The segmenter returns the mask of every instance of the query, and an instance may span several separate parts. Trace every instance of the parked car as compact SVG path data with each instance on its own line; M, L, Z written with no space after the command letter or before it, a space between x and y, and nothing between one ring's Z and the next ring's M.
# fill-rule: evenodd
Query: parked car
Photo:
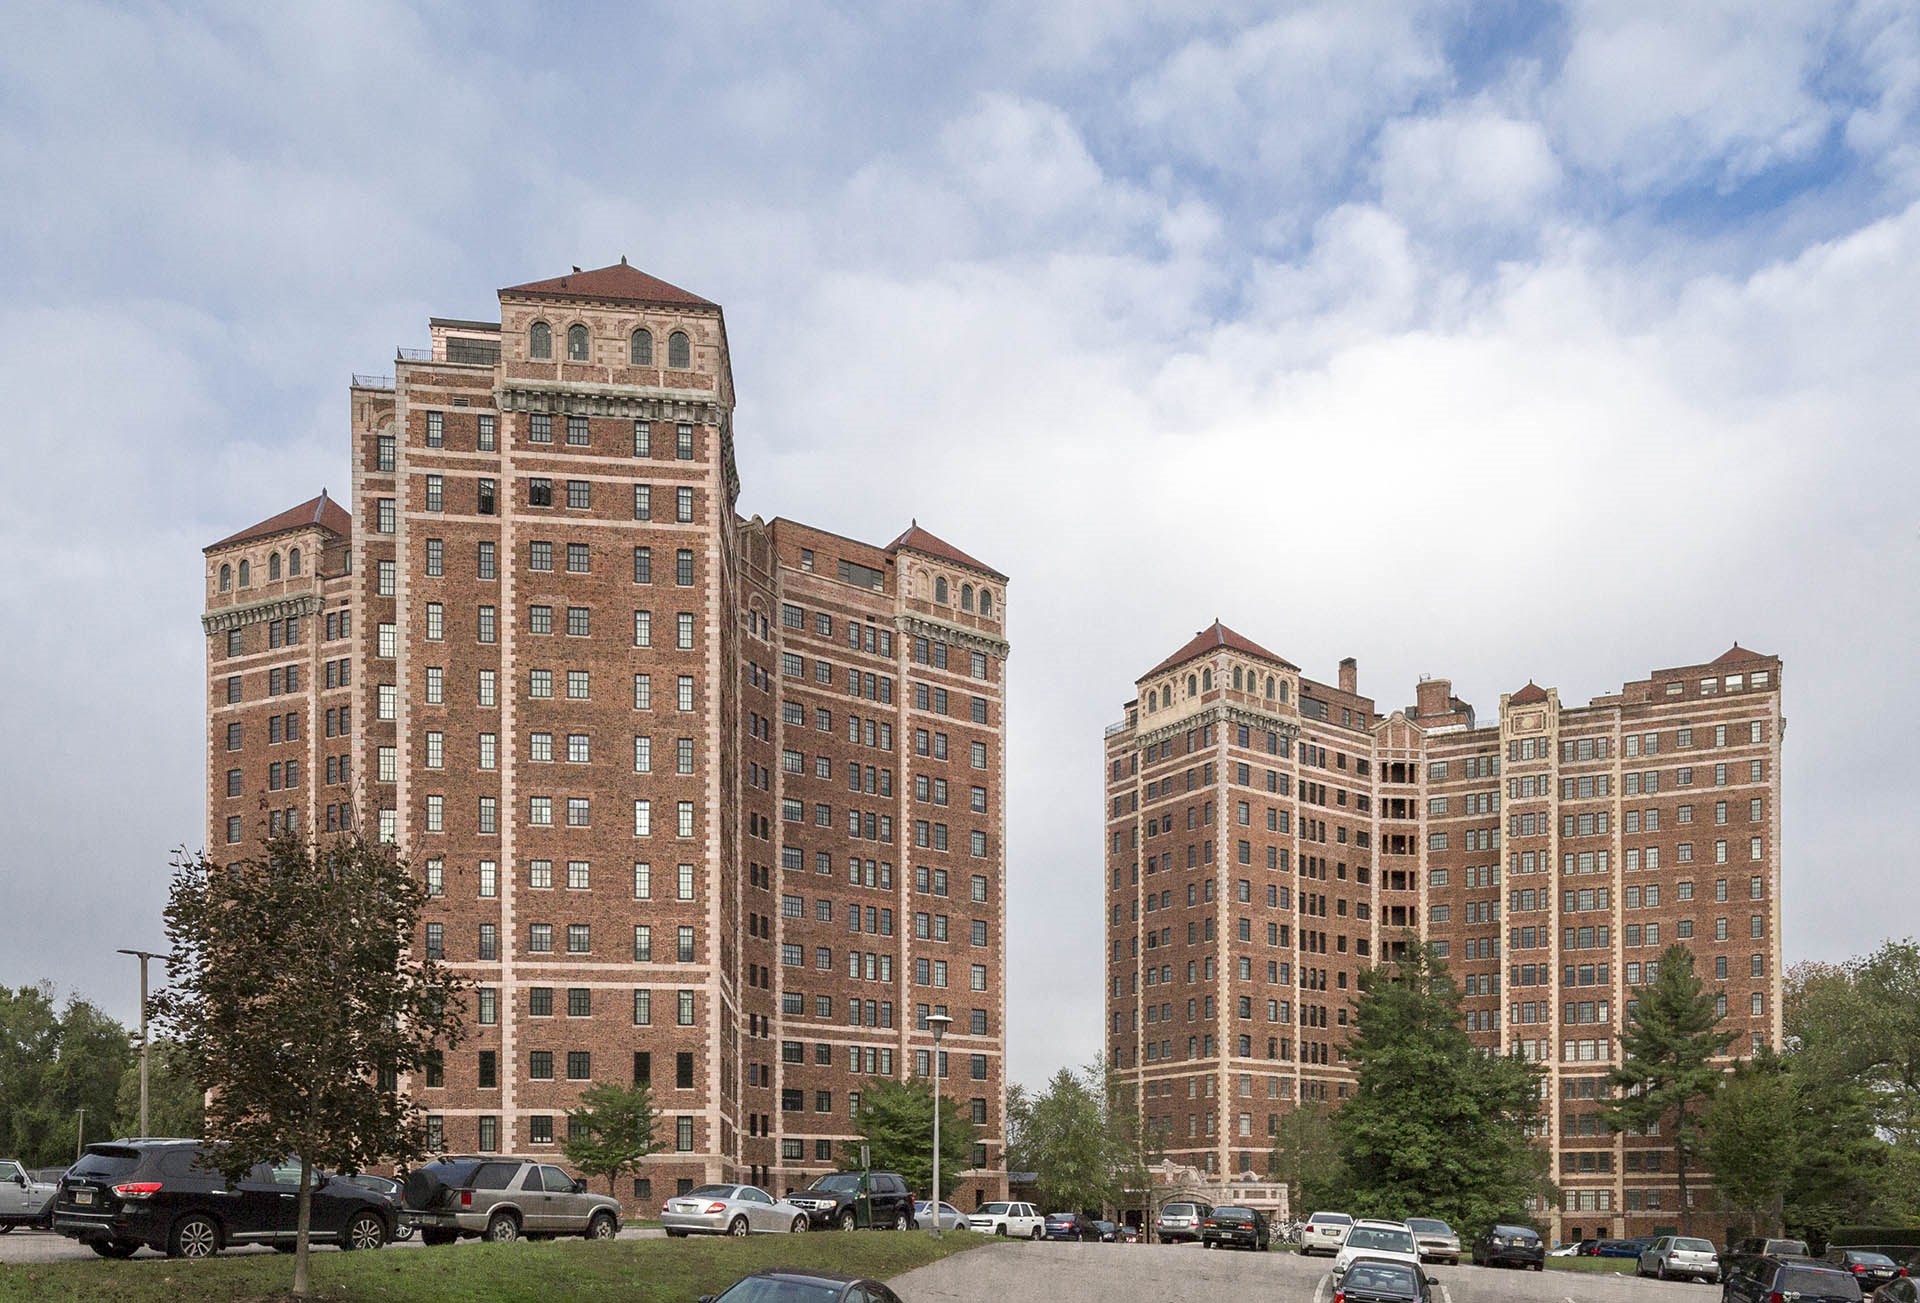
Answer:
M894 1229L911 1229L915 1225L913 1211L914 1200L903 1177L895 1171L835 1172L819 1177L803 1190L787 1192L787 1201L805 1211L814 1228L850 1230L863 1226Z
M52 1207L57 1188L55 1184L37 1180L15 1160L0 1160L0 1234L8 1233L18 1226L35 1226L45 1229L51 1227Z
M1118 1238L1119 1242L1130 1244L1140 1243L1142 1239L1142 1233L1139 1227L1130 1224L1119 1227Z
M1407 1224L1414 1237L1423 1261L1443 1261L1456 1266L1460 1258L1460 1238L1446 1222L1431 1218L1409 1218Z
M1337 1254L1353 1224L1353 1218L1346 1214L1335 1212L1313 1212L1301 1230L1300 1249L1302 1256L1310 1256L1316 1252L1325 1251L1331 1256Z
M1719 1278L1719 1259L1710 1241L1694 1237L1676 1236L1659 1236L1640 1254L1636 1266L1636 1275L1664 1279L1677 1278L1694 1279L1710 1284Z
M1432 1278L1425 1275L1421 1268L1403 1261L1361 1257L1352 1261L1333 1293L1333 1303L1430 1303Z
M1244 1248L1263 1252L1268 1250L1272 1236L1271 1226L1264 1214L1253 1208L1242 1206L1217 1206L1201 1221L1201 1243L1203 1248Z
M1078 1212L1063 1212L1046 1215L1043 1227L1043 1238L1049 1240L1098 1242L1099 1234L1091 1219Z
M1779 1238L1747 1237L1731 1244L1720 1255L1720 1274L1723 1284L1765 1258L1793 1258L1811 1260L1810 1249L1804 1240Z
M1017 1201L998 1201L985 1204L968 1216L969 1228L979 1233L1032 1239L1041 1239L1044 1219L1030 1203Z
M1538 1233L1528 1227L1509 1224L1496 1224L1474 1240L1471 1251L1472 1262L1478 1266L1513 1266L1543 1271L1545 1250Z
M394 1215L393 1238L398 1241L410 1240L416 1231L416 1215L404 1208L404 1186L395 1179L373 1174L357 1173L342 1175L339 1179L355 1184L381 1195L387 1199Z
M615 1198L589 1192L583 1183L556 1166L500 1155L463 1155L439 1159L413 1171L405 1182L405 1206L415 1213L422 1241L429 1245L448 1244L460 1238L484 1237L493 1243L570 1234L609 1240L619 1232L621 1207Z
M762 1189L750 1185L718 1184L701 1186L665 1201L659 1220L670 1239L695 1234L746 1236L750 1234L804 1232L810 1227L807 1212L788 1202L776 1199Z
M87 1244L103 1258L129 1259L143 1245L175 1257L206 1258L231 1245L262 1244L291 1249L297 1237L298 1159L254 1166L237 1182L221 1174L208 1147L199 1141L138 1139L92 1144L60 1182L53 1209L53 1230ZM310 1198L310 1242L356 1249L379 1248L393 1237L395 1211L385 1196L324 1172L314 1174Z
M831 1272L767 1267L740 1279L720 1294L700 1296L699 1303L901 1303L899 1297L885 1285L877 1281Z
M1556 1245L1548 1251L1546 1256L1555 1257L1568 1257L1577 1256L1581 1250L1581 1242L1573 1241L1567 1241Z
M1200 1223L1213 1207L1203 1202L1175 1201L1163 1204L1156 1219L1154 1228L1155 1236L1161 1243L1173 1243L1197 1241L1199 1237Z
M1412 1232L1405 1223L1378 1219L1360 1219L1353 1224L1334 1260L1332 1271L1337 1282L1353 1261L1362 1257L1407 1262L1417 1270L1420 1266L1420 1253Z
M1096 1219L1094 1223L1095 1227L1100 1233L1101 1242L1110 1243L1115 1242L1119 1237L1119 1228L1116 1223L1106 1220Z
M1597 1242L1590 1255L1605 1258L1636 1259L1640 1257L1643 1247L1637 1240L1604 1239Z
M1920 1282L1916 1281L1909 1266L1908 1274L1898 1277L1874 1290L1871 1296L1872 1303L1920 1303Z
M1799 1255L1775 1257L1744 1257L1733 1272L1722 1279L1723 1303L1765 1303L1791 1295L1800 1303L1855 1303L1864 1296L1854 1275Z
M1904 1274L1904 1269L1889 1256L1879 1252L1853 1248L1833 1247L1826 1256L1827 1263L1841 1270L1849 1272L1855 1276L1864 1292L1869 1292Z
M943 1231L969 1229L968 1217L950 1204L942 1202L939 1207L938 1228ZM932 1202L923 1200L914 1204L914 1217L916 1225L929 1226L933 1224L934 1211Z

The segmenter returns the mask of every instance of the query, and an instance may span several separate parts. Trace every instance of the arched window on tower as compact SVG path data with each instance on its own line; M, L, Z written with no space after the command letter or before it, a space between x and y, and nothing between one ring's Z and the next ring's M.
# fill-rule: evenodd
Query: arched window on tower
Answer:
M535 321L529 329L529 356L534 359L545 360L552 358L552 336L550 326L543 321Z
M269 554L268 562L268 578L271 582L281 579L281 561L280 554L276 551Z
M1265 683L1265 696L1270 699L1274 697L1275 693L1275 681L1272 675L1267 675Z
M569 361L584 362L588 360L589 347L587 330L584 325L576 324L569 327L567 334L567 355Z
M1202 688L1207 691L1211 691L1213 687L1213 678L1210 668L1202 671Z
M1187 692L1189 696L1197 695L1198 689L1198 681L1195 675L1189 673L1187 684Z
M961 603L962 609L971 612L974 608L974 590L971 584L963 584L961 590Z
M980 591L979 599L980 605L980 613L984 616L993 614L993 596L991 590L983 587Z
M949 594L948 583L945 577L936 577L934 591L934 599L936 603L944 605L949 602Z
M297 546L290 549L288 563L288 576L300 576L302 572L302 558L301 549Z
M223 563L219 569L218 578L218 590L224 592L231 590L233 578L231 565Z
M690 339L686 332L676 330L670 334L668 344L668 366L677 369L688 369L691 365Z
M239 586L243 588L250 585L251 568L249 561L244 559L239 562L238 569L238 578Z
M1288 699L1289 691L1286 683L1283 681L1278 684L1277 691L1278 700L1285 703Z
M630 364L638 366L651 366L653 362L653 338L649 330L642 328L633 332L630 341Z
M1243 672L1241 667L1236 665L1233 671L1233 684L1234 690L1239 691L1243 689Z

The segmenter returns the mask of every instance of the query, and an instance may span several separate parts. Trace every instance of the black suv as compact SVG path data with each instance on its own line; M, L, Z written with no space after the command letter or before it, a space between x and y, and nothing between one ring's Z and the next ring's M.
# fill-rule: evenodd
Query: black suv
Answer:
M291 1250L297 1234L299 1161L256 1165L238 1182L229 1182L215 1166L206 1146L200 1141L139 1139L92 1144L60 1182L53 1208L53 1230L88 1244L100 1257L129 1258L143 1245L175 1257L204 1258L229 1245L264 1244ZM338 1244L343 1249L379 1248L392 1238L398 1212L394 1199L317 1171L311 1196L310 1235L313 1242Z
M845 1172L822 1175L803 1190L787 1192L786 1201L807 1212L810 1227L852 1230L859 1226L896 1229L916 1229L914 1200L902 1176L896 1172L874 1171L869 1173Z
M1721 1278L1723 1283L1735 1275L1752 1269L1764 1259L1811 1259L1808 1244L1803 1240L1779 1238L1748 1237L1731 1244L1719 1257Z
M1766 1303L1771 1299L1793 1298L1802 1303L1859 1303L1862 1297L1860 1285L1854 1274L1797 1256L1746 1258L1723 1281L1723 1303Z

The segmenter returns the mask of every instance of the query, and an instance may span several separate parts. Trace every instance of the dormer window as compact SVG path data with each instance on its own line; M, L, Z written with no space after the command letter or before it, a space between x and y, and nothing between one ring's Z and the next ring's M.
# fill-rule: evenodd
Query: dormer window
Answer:
M637 366L651 366L653 362L653 338L649 330L643 328L634 331L630 339L630 364Z
M532 359L547 360L552 358L552 337L550 325L538 320L529 329L529 354Z
M669 335L668 352L668 367L676 369L688 369L691 365L690 337L683 331L674 331Z
M588 332L584 325L576 324L569 327L567 334L567 357L569 361L584 362L588 360Z

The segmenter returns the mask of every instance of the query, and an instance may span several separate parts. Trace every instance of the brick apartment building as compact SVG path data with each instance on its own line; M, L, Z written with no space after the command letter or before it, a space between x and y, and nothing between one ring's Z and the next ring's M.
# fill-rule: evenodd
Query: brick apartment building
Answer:
M1500 698L1496 719L1483 725L1442 679L1418 683L1415 704L1383 714L1359 691L1353 659L1327 684L1217 622L1143 676L1105 743L1108 1052L1137 1099L1150 1153L1217 1173L1265 1172L1278 1117L1300 1100L1341 1100L1352 1080L1341 1059L1359 974L1416 935L1437 946L1461 986L1469 1034L1489 1050L1520 1053L1547 1067L1542 1136L1564 1204L1536 1210L1560 1237L1641 1233L1678 1220L1669 1138L1609 1135L1597 1112L1628 996L1666 945L1688 943L1743 1052L1781 1040L1780 856L1781 662L1736 646L1709 663L1664 669L1581 706L1530 683Z
M916 526L880 547L793 522L737 516L732 378L722 309L622 263L501 290L499 322L432 319L430 349L399 351L393 377L355 377L351 390L352 511L323 495L206 548L208 846L217 858L245 858L275 829L360 829L399 846L434 897L420 942L478 984L469 1040L414 1089L447 1148L556 1156L570 1106L591 1082L647 1080L663 1116L660 1152L625 1194L636 1209L695 1183L736 1178L783 1190L836 1167L864 1083L932 1072L928 1013L948 1013L942 1089L972 1113L982 1140L958 1198L1004 1197L1004 696L1006 577Z

